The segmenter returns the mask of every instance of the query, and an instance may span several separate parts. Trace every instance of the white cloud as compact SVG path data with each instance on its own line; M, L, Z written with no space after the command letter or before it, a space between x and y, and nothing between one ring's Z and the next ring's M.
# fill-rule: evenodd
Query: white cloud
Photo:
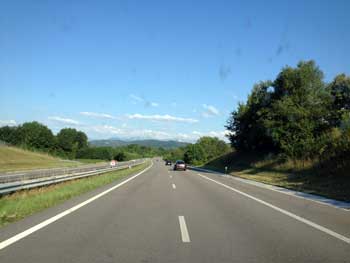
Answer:
M227 135L231 134L230 133L229 131L225 130L223 131L213 131L205 132L193 131L192 134L194 138L199 139L201 137L205 136L216 137L227 142L228 140Z
M159 105L160 104L155 102L149 101L143 98L133 94L131 94L128 96L132 99L132 103L134 104L138 103L143 102L145 107L158 107Z
M177 122L191 123L195 123L199 121L198 120L190 118L185 118L172 116L167 114L165 115L149 115L135 114L131 114L133 115L128 115L126 116L130 119L139 119L155 121Z
M130 133L134 135L131 137L149 138L153 138L163 140L169 139L173 136L172 135L168 133L163 131L159 131L147 129L143 129L145 130L134 130L134 131Z
M64 118L56 116L51 116L47 118L50 120L52 120L60 123L73 125L77 125L81 124L81 123L75 120L67 118Z
M130 94L129 97L136 102L143 102L144 100L144 99L140 97L133 94Z
M110 135L119 135L123 133L123 130L119 128L112 126L106 125L102 125L100 126L93 126L88 128L88 130L90 130L101 134Z
M14 120L0 120L0 126L13 126L17 125L17 122Z
M203 104L202 106L204 109L203 113L202 111L202 116L205 117L207 117L218 116L220 113L218 109L211 105Z
M194 142L201 137L206 136L217 137L227 142L229 141L225 136L229 131L213 131L205 132L195 131L187 133L181 132L170 132L162 130L142 129L135 129L122 125L119 127L108 125L97 125L95 126L87 126L81 127L85 132L95 138L107 138L116 137L122 139L147 139L170 140L175 140L189 142Z
M172 134L166 132L148 129L130 129L114 127L114 126L103 125L101 126L96 126L90 127L86 130L98 133L104 136L117 136L121 138L128 139L137 139L135 138L144 139L155 139L164 140L175 139L179 136Z
M117 117L115 117L109 114L104 113L88 112L80 112L80 114L84 116L97 118L112 119L117 119Z
M224 131L211 131L207 134L210 136L217 137L221 139L227 138L226 135L227 137L230 133L230 132L226 130Z

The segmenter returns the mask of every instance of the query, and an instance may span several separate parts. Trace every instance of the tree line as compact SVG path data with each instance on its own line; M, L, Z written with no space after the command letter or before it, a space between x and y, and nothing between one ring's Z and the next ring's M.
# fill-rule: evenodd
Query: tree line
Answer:
M114 147L93 147L89 145L87 136L84 132L71 128L67 128L61 129L55 136L53 133L48 127L38 122L35 121L31 122L27 122L17 126L8 126L0 127L0 140L8 144L30 150L46 152L56 156L72 159L93 159L106 160L106 161L114 159L120 161L124 161L128 160L148 157L161 156L165 155L168 151L160 147L151 147L132 144L126 146Z
M48 127L38 122L34 121L32 122L27 122L17 126L8 126L0 127L0 140L9 144L12 145L31 150L36 150L68 158L74 159L79 151L88 147L88 137L84 132L71 128L67 128L61 129L55 136L53 133Z
M232 147L239 151L256 151L277 154L282 161L288 159L304 163L309 160L317 166L324 168L329 172L335 173L349 171L350 165L350 77L340 73L329 83L324 82L324 74L313 61L302 61L295 67L286 66L280 71L275 80L262 81L255 84L246 102L239 103L238 108L231 113L226 128L231 132L229 136Z
M168 151L161 147L155 147L143 146L135 144L130 144L130 145L114 147L107 146L91 147L87 147L77 152L77 158L88 159L92 159L111 160L113 159L119 161L125 161L135 159L151 157L162 156Z
M230 146L225 142L215 137L204 136L198 139L196 143L170 150L164 155L164 159L167 159L173 161L180 160L184 160L186 163L194 165L201 165L206 163L211 160L216 158L230 151Z
M100 159L109 160L114 159L118 161L124 161L133 159L150 157L161 156L165 159L172 160L173 162L177 160L184 160L187 164L199 165L203 164L217 157L230 151L230 146L225 142L214 137L201 137L196 143L186 145L188 146L169 149L165 149L161 147L156 147L144 146L136 144L132 144L124 146L112 147L108 146L102 147L103 146L95 147L87 147L78 151L77 158L90 159Z

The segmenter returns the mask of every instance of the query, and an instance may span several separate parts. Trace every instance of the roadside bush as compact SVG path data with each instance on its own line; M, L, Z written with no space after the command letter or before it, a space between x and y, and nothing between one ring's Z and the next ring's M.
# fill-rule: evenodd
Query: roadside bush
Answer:
M319 166L323 169L320 171L324 174L329 174L334 175L345 174L350 171L350 128L346 129L341 132L338 128L332 130L332 132L328 134L327 139L325 139L325 145L320 156L320 161Z
M118 152L118 153L114 155L114 160L121 161L125 161L127 157L125 153L123 152Z

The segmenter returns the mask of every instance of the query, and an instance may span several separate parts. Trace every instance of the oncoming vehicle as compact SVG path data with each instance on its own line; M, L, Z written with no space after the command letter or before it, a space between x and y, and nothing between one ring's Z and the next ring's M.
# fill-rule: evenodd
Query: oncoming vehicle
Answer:
M174 170L181 170L186 171L187 167L187 166L185 162L181 160L177 160L174 166Z
M169 160L165 160L165 165L172 165L172 162Z

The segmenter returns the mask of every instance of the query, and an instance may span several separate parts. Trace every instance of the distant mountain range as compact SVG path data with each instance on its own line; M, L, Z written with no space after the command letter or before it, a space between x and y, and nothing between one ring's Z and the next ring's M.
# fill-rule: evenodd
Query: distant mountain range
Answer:
M189 143L182 142L171 140L166 141L160 140L151 139L139 140L132 140L128 141L117 139L103 139L99 140L92 140L88 143L92 146L98 147L99 146L109 146L113 147L130 145L131 144L135 144L144 146L155 147L162 147L166 149L169 149L181 147L188 145Z

